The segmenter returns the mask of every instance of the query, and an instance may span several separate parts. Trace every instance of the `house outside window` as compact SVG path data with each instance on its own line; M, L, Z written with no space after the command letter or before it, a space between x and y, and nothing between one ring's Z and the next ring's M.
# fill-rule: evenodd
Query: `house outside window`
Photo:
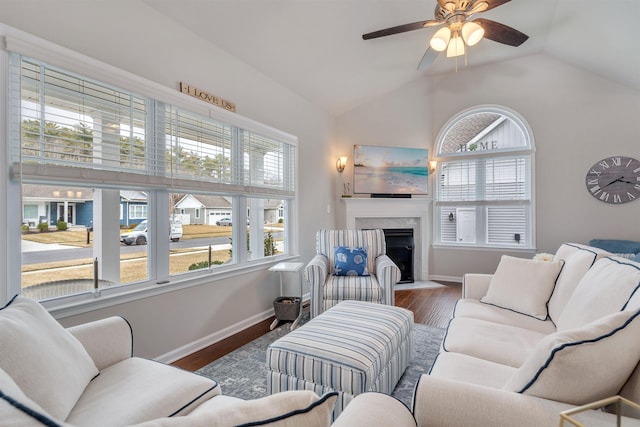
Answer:
M435 245L530 249L535 247L532 183L534 150L532 134L526 122L516 113L504 107L494 106L480 106L462 112L454 117L444 126L437 139L436 152L437 159L435 212L434 217Z
M50 279L56 275L32 273L60 248L56 244L49 250L27 253L30 242L38 243L38 235L33 233L25 240L16 226L16 239L22 242L22 253L15 264L22 267L8 273L18 280L8 281L29 287L38 300L66 298L90 302L93 298L93 272L98 271L100 295L110 295L137 289L156 289L179 282L199 280L203 274L233 273L261 261L290 255L295 248L292 221L277 232L278 251L250 250L252 242L244 238L251 233L256 241L263 241L271 230L246 215L248 207L256 202L247 194L260 194L265 197L263 205L273 199L288 206L287 216L295 214L296 138L268 127L190 99L179 93L169 93L149 82L146 89L152 94L140 94L60 68L15 52L2 52L7 55L9 67L8 120L10 152L9 183L9 200L27 200L36 189L47 192L37 202L16 206L15 218L34 218L56 224L58 215L69 220L75 242L83 251L74 251L80 256L47 268L68 268L70 280L85 285L65 286ZM178 261L202 252L208 246L223 248L215 268L193 268ZM235 223L221 235L215 221L223 213ZM198 205L175 206L182 199L198 201ZM12 295L22 290L9 283L6 294ZM129 86L138 88L140 79L121 73L134 79ZM136 231L136 240L128 240L123 237Z

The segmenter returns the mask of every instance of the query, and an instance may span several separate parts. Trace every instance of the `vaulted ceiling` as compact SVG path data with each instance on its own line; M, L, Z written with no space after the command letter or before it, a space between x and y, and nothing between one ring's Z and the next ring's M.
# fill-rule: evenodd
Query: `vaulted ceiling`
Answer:
M431 75L455 72L456 60L440 57L428 70L418 71L417 66L435 29L427 28L367 41L362 40L362 34L388 27L432 18L437 0L142 0L149 6L238 58L257 70L330 113L339 114L416 79ZM531 37L518 48L500 44L486 39L468 50L466 68L538 53L547 54L625 85L632 90L640 90L640 0L513 0L478 16L497 21L520 30ZM463 59L458 59L457 68L465 67Z

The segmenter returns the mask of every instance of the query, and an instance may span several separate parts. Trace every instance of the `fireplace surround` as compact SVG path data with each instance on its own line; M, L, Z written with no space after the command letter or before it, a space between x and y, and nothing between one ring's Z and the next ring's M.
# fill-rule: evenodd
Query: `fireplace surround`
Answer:
M413 267L413 274L414 280L428 280L428 268L431 222L430 218L431 206L431 199L413 197L408 199L360 198L354 198L342 199L344 210L344 225L346 229L370 229L374 228L387 229L412 229L414 242Z

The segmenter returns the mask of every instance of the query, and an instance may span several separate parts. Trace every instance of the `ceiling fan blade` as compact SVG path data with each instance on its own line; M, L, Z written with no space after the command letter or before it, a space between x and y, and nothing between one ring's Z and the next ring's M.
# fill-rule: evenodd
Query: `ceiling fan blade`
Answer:
M479 3L487 3L486 7L482 7L482 11L486 11L492 9L512 0L477 0L469 2L470 1L456 0L438 0L438 5L442 8L446 10L448 9L447 3L452 5L450 7L454 9L459 8L466 8L469 10L474 8ZM468 3L473 3L473 5L469 6Z
M392 27L368 33L365 34L361 37L365 40L381 37L387 36L410 31L416 30L422 28L426 26L432 26L440 23L436 21L430 20L421 21L402 25Z
M433 63L440 53L432 48L428 47L423 56L417 68L419 70L423 70L429 67Z
M492 9L508 2L512 0L483 0L481 1L485 1L489 4L488 5L487 9L483 10L486 11Z
M441 25L445 23L445 21L439 20L429 20L425 21L424 27L431 27Z
M504 44L517 47L526 41L529 37L525 34L513 28L494 21L482 18L478 18L473 21L481 25L484 30L484 38L492 40Z

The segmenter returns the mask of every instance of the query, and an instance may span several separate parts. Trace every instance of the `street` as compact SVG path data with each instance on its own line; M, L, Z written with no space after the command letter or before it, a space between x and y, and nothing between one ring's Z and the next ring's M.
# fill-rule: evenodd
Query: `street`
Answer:
M93 247L82 248L59 245L45 245L52 247L46 250L36 250L44 246L40 243L35 250L22 251L22 265L60 261L89 258L93 258ZM171 249L176 249L200 247L207 247L210 245L219 245L231 243L229 237L217 237L213 238L206 238L183 240L170 243ZM128 246L120 244L120 254L127 254L147 251L147 245L138 246L134 245ZM281 235L283 233L275 233L274 236ZM22 244L25 245L25 240Z

